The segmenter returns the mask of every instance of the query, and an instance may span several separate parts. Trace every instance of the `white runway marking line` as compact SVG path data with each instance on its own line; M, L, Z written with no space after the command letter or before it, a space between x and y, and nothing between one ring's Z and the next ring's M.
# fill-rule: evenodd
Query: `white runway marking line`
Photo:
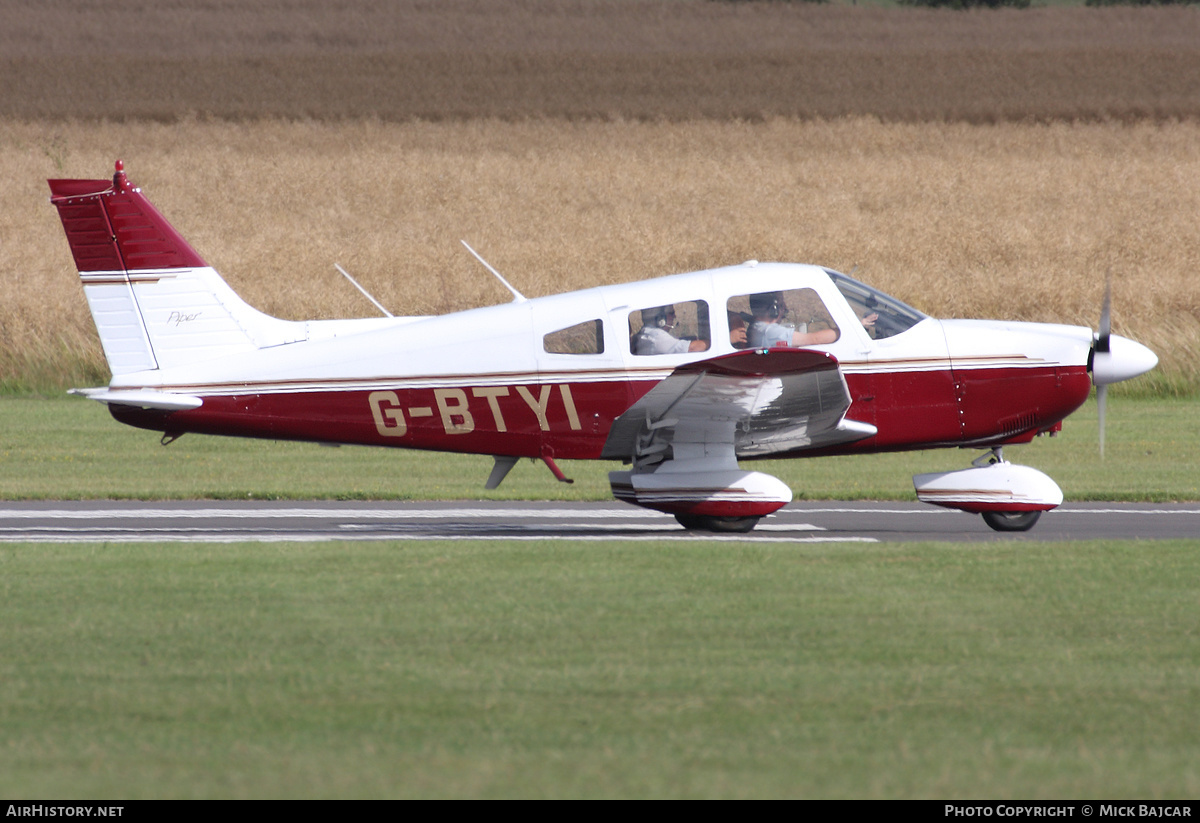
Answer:
M5 509L0 506L0 519L59 519L76 520L129 518L134 519L220 518L237 519L309 518L372 519L429 519L443 517L477 518L486 517L504 517L593 520L598 519L660 519L670 515L631 507L627 510L610 508L566 509L493 509L475 508L447 509L326 509L316 508L226 509L222 508L182 509L147 508L78 510L70 509ZM959 514L952 510L928 506L917 508L866 508L846 507L782 509L777 516L802 516L827 513L866 514ZM1046 514L1200 515L1200 509L1178 509L1086 508L1071 506L1052 510ZM758 530L777 526L768 522L759 526Z
M930 506L926 508L894 509L870 508L824 508L784 509L779 513L802 514L835 513L864 514L917 514L921 515L940 514L962 514L963 512L942 507ZM1113 514L1156 515L1200 515L1200 509L1182 509L1082 508L1077 505L1052 509L1044 513L1048 515L1069 514Z
M40 510L28 509L0 510L0 519L62 519L77 520L100 519L165 519L188 518L268 519L279 518L404 519L510 517L558 519L655 519L669 516L656 512L631 508L628 512L620 509L475 509L322 509L318 508L296 509L281 508L269 509L230 509L216 508L194 509L152 509Z
M1190 515L1200 515L1200 510L1170 509L1116 509L1094 508L1058 508L1045 513L1049 515L1054 514L1122 514L1155 515L1171 515L1175 514Z
M64 530L59 534L28 533L20 535L0 535L0 542L69 543L125 542L132 543L163 542L208 543L261 542L268 543L291 542L433 541L486 542L505 541L527 542L542 540L566 540L570 542L629 542L661 540L662 536L591 534L563 536L528 534L500 535L438 535L425 533L411 534L332 534L328 533L286 534L271 532L230 533L193 531L166 533L147 533L146 529L135 532L111 532L79 533L73 530ZM678 536L669 538L674 542L800 543L878 543L878 539L866 537L837 537L827 536L805 537L703 534L687 533L680 530Z
M635 528L640 531L683 532L683 528L672 522L661 523L613 524L589 524L578 526L566 524L538 524L528 523L498 524L498 526L518 530L537 530L545 532L566 532L584 528L589 532L612 531L624 530ZM768 524L757 526L754 531L774 531L781 532L804 531L827 531L824 528L809 524ZM346 530L364 530L381 528L377 524L343 523L337 527Z
M464 507L399 509L287 508L278 507L255 509L199 508L15 509L0 508L0 520L99 521L121 519L148 521L209 519L224 520L289 520L325 518L335 522L325 530L308 533L286 533L271 529L228 531L220 527L182 527L159 524L135 528L90 528L82 523L74 526L60 525L0 526L0 542L215 542L319 542L339 540L502 540L529 541L533 540L628 541L655 539L772 543L879 542L872 537L814 535L803 537L798 533L824 532L824 528L808 523L780 523L780 519L826 514L960 514L953 511L914 504L911 508L832 507L783 509L776 518L760 524L752 534L708 534L684 532L662 513L630 507L549 508L545 509ZM450 534L432 534L418 526L421 520L449 519L468 520L508 518L517 522L496 526L511 531L507 534L473 534L468 530ZM1070 504L1049 514L1200 515L1200 509L1118 508ZM363 521L411 522L412 531L369 532L374 526ZM540 520L575 521L575 524L536 522Z
M120 519L141 520L252 519L328 519L339 522L333 527L340 532L284 533L271 530L229 532L219 527L178 527L149 525L135 529L89 529L85 526L52 525L23 527L0 525L0 541L75 542L121 541L126 542L176 541L181 542L289 542L344 540L513 540L526 541L552 539L630 541L656 539L775 543L820 542L878 542L876 538L858 537L790 536L799 533L825 532L824 528L809 524L764 523L751 535L687 534L663 513L632 508L526 509L509 508L383 509L293 508L235 509L213 508L191 509L146 508L78 510L70 509L0 509L0 519L89 521ZM371 532L387 525L353 521L421 521L447 518L474 520L510 518L520 522L498 525L512 531L507 534L476 534L460 531L454 534L431 534L426 531ZM533 522L541 519L587 521L579 524ZM629 530L656 534L620 534ZM636 522L606 523L597 520Z

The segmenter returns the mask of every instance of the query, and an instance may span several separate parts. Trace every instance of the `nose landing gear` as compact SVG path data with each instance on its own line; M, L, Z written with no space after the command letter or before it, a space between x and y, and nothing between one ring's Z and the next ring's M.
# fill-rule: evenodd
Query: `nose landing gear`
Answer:
M950 472L918 475L913 478L918 500L936 505L980 514L988 526L996 531L1012 532L1029 530L1036 524L1042 512L1058 506L1063 500L1062 492L1050 477L1033 468L1012 464L1004 460L1001 447L995 447L972 462L971 468Z

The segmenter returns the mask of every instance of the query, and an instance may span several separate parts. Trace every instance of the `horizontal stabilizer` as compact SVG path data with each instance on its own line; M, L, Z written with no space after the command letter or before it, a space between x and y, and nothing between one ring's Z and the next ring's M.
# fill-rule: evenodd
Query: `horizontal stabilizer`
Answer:
M152 410L173 411L188 410L198 408L203 404L202 397L146 389L134 390L111 390L105 387L85 389L71 389L70 393L80 395L110 405L120 405Z

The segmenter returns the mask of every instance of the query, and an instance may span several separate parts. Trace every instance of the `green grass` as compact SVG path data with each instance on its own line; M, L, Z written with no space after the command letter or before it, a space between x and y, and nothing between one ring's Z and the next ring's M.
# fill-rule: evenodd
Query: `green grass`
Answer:
M167 447L160 446L156 433L129 428L111 419L102 405L79 398L0 398L0 499L106 498L475 499L611 499L606 475L617 463L564 460L564 471L577 481L572 485L558 484L542 464L523 460L496 492L482 489L491 467L491 458L358 447L328 448L315 445L187 435ZM1042 469L1059 483L1069 500L1200 500L1200 431L1196 400L1110 397L1106 460L1098 458L1096 406L1091 402L1067 421L1060 436L1005 450L1006 458ZM977 452L952 449L900 454L746 463L787 481L798 498L871 499L912 499L911 474L966 467Z
M400 542L212 545L0 545L0 795L11 797L729 797L1194 798L1200 791L1200 637L1195 618L1200 559L1195 542L857 546Z
M207 797L734 797L1189 798L1200 793L1200 638L1195 619L1200 560L1196 542L821 546L821 545L486 543L436 543L0 545L0 796L78 798ZM544 467L523 462L498 492L483 492L487 458L188 436L164 448L153 434L117 425L97 403L69 399L0 399L0 497L118 497L609 498L604 463L568 463L574 486L555 484ZM1194 467L1200 462L1193 401L1120 398L1111 400L1107 460L1097 458L1094 403L1069 420L1063 434L1007 453L1056 477L1070 498L1199 499ZM964 466L973 453L951 451L762 463L803 496L911 498L911 472Z

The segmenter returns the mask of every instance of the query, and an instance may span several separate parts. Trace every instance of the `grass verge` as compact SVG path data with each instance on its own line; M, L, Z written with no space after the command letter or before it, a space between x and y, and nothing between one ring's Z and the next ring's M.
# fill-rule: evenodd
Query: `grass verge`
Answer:
M160 446L156 434L123 426L110 418L103 406L78 398L0 398L0 499L109 498L160 499L203 498L226 499L526 499L610 500L607 472L620 466L612 462L564 461L564 471L577 482L571 485L556 483L542 464L523 460L495 492L482 489L492 464L489 457L355 447L329 448L316 445L189 435L166 447ZM1110 399L1106 459L1098 457L1096 405L1090 402L1067 421L1060 436L1005 450L1005 458L1044 470L1060 484L1068 500L1200 500L1200 432L1196 431L1196 401L1116 397ZM797 498L870 499L912 499L911 474L964 468L978 452L951 449L896 454L745 463L788 482Z
M736 797L1189 798L1200 794L1200 644L1194 616L1200 561L1195 542L836 546L407 543L0 545L0 794L10 797Z

